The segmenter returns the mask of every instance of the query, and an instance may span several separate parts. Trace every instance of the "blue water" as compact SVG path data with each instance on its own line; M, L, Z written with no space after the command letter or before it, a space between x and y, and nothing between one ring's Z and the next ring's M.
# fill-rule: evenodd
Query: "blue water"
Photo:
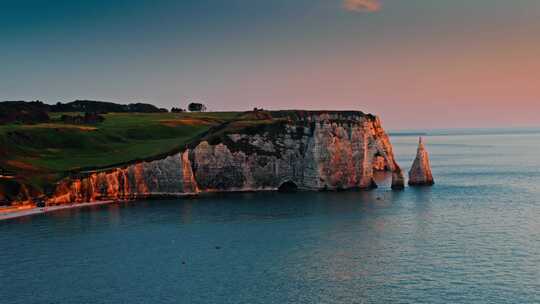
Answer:
M0 303L383 303L540 303L540 133L511 133L499 134L426 136L437 184L431 188L391 192L387 180L380 180L381 188L370 192L302 193L290 194L264 193L213 195L195 199L149 201L72 210L0 222ZM415 154L416 138L412 136L392 137L399 163L407 170Z

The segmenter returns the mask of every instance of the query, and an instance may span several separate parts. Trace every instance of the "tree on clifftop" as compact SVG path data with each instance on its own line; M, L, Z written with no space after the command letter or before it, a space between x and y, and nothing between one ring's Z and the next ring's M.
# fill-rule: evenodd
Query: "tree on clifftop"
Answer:
M204 104L200 103L193 103L193 102L188 105L188 110L191 112L205 112L206 110L206 106Z

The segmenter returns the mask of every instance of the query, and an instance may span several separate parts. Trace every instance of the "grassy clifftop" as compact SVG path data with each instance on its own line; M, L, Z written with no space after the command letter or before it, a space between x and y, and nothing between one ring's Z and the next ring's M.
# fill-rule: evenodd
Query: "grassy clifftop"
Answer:
M50 119L45 123L0 125L0 203L8 201L22 201L37 194L46 193L61 179L73 173L114 167L142 160L162 158L202 139L217 143L229 141L227 134L236 133L254 134L258 133L277 132L290 120L306 122L305 118L310 115L329 114L338 114L345 119L352 115L366 115L362 112L346 111L305 111L292 110L271 112L265 111L239 112L175 113L114 113L104 114L104 121L91 124L80 123L76 124L68 123L61 119L62 115L77 115L82 113L65 113L49 112Z
M16 173L16 177L26 183L39 188L64 176L67 172L82 170L86 168L100 168L160 155L180 148L196 136L205 132L211 127L235 118L240 113L232 112L218 112L214 113L113 113L104 115L106 121L91 125L75 125L62 123L59 118L63 113L50 113L51 121L47 123L31 124L13 124L0 126L0 167Z

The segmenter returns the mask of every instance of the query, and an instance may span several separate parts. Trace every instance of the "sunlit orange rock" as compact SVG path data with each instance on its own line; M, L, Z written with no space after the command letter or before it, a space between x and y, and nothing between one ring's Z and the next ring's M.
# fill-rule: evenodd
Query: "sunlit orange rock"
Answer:
M100 172L89 172L84 175L62 181L48 201L48 205L114 200L126 200L153 197L191 195L203 192L278 190L284 184L293 186L299 190L321 190L366 189L377 187L372 176L375 169L393 172L392 189L403 189L403 174L395 160L391 145L378 117L360 112L296 112L297 117L286 120L278 120L273 124L263 124L257 132L237 130L231 133L226 133L217 138L203 138L181 152L162 159L140 162Z
M408 184L411 186L429 186L434 185L434 180L432 174L428 153L424 145L422 138L420 136L416 157L411 168L409 172L409 179Z
M376 156L374 159L373 164L373 169L376 171L385 171L386 169L386 161L384 157L380 156Z

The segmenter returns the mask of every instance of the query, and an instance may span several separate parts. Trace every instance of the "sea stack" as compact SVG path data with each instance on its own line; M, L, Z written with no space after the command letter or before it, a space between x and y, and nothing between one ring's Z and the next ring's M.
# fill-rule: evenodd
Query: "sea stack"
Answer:
M412 166L409 172L409 179L408 184L411 186L430 186L434 184L434 181L431 170L428 153L425 147L421 136L420 138L416 157Z

